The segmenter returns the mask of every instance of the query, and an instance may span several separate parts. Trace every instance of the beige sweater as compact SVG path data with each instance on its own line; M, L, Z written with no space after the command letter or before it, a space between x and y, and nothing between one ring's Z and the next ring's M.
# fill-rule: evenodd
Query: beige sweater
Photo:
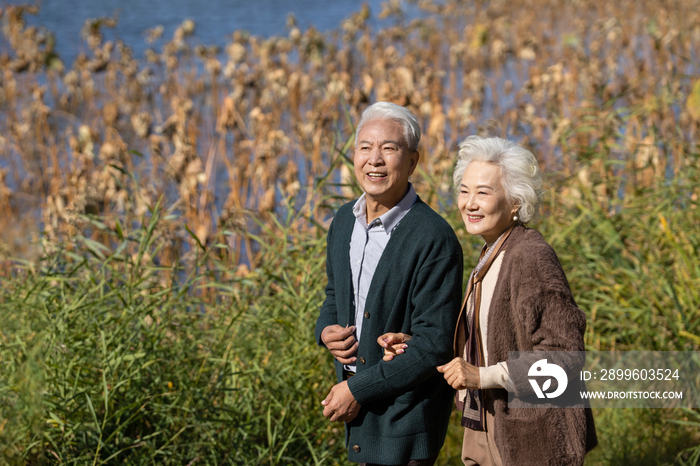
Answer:
M508 251L504 251L495 259L485 276L482 282L481 297L479 320L482 345L482 350L484 357L484 361L488 361L488 350L486 346L488 331L488 316L490 306L504 256ZM481 384L481 389L502 388L507 389L509 380L507 364L505 361L493 365L479 368ZM467 299L468 312L470 315L473 311L473 302L470 296ZM460 390L459 399L464 399L466 390ZM464 355L468 354L465 348Z
M504 251L496 258L486 274L482 282L480 309L479 310L479 317L481 338L484 361L488 361L488 349L486 344L488 332L488 318L489 310L502 263L505 255L508 251ZM501 388L508 389L509 376L506 362L502 361L494 365L479 368L481 384L481 389ZM468 305L472 305L470 300Z

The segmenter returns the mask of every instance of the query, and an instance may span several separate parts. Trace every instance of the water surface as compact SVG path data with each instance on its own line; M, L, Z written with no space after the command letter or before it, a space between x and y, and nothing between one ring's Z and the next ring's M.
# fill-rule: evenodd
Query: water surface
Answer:
M267 37L287 34L287 15L293 13L299 28L303 30L311 26L323 32L338 28L342 20L360 9L363 1L351 0L216 0L199 1L182 0L46 0L40 3L39 15L27 15L28 24L45 27L56 34L58 52L68 66L80 51L87 51L87 46L81 37L80 32L86 19L104 17L118 18L116 29L105 29L104 34L109 39L120 39L133 48L138 58L147 47L145 31L161 24L164 29L163 38L170 39L178 26L188 17L196 22L196 41L205 45L225 45L234 31L243 30L257 36ZM366 0L375 18L381 9L382 0ZM4 4L28 4L26 0L5 0Z

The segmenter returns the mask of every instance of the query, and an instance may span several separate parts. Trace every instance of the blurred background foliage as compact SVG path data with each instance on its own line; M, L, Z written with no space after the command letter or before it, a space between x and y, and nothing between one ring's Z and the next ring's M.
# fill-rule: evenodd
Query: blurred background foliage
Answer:
M284 36L263 39L236 31L225 49L192 44L197 25L185 20L169 40L156 25L148 32L145 59L135 59L128 44L103 40L103 30L114 25L111 18L89 20L82 31L87 51L68 68L55 51L52 32L25 25L33 6L3 6L0 60L0 354L0 460L8 464L347 464L342 426L330 425L321 415L320 403L334 382L330 355L314 345L312 332L325 285L325 232L336 207L359 193L352 176L352 126L368 103L386 99L411 108L423 124L422 159L413 181L422 198L450 221L465 249L465 269L475 266L479 244L464 231L449 182L457 143L469 134L498 135L519 141L538 155L548 188L541 217L533 224L557 250L580 308L589 316L585 343L590 350L700 351L699 187L700 73L700 15L693 0L608 2L595 0L463 1L413 1L423 14L407 20L402 2L390 0L376 13L365 6L329 34L298 29L292 16ZM595 411L600 444L586 459L590 465L697 464L700 457L700 416L697 410L610 410ZM438 464L460 464L462 431L456 416ZM373 31L367 21L373 14L387 21L386 27Z

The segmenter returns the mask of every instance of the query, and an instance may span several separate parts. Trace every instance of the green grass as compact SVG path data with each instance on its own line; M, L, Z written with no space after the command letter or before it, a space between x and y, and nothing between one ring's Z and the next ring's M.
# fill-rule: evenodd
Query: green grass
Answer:
M334 464L341 455L341 433L322 418L320 404L333 374L328 356L313 344L314 315L322 292L324 238L320 235L292 244L281 233L279 242L267 243L261 268L239 277L217 269L216 250L199 251L189 276L182 267L163 268L144 260L157 254L159 240L153 233L161 219L156 210L143 228L126 234L111 252L84 238L76 238L69 247L48 254L42 266L34 270L28 266L3 282L1 311L0 462L11 464Z
M330 356L314 344L313 329L325 285L325 229L308 217L314 209L310 203L281 217L257 219L247 236L260 248L253 268L235 267L235 253L225 243L229 231L207 246L197 245L167 267L158 259L166 240L159 232L169 224L169 212L159 204L129 231L121 226L109 229L100 219L85 219L92 239L81 235L60 245L49 246L40 263L15 263L2 279L0 299L0 462L8 464L241 464L347 464L342 426L328 424L319 407L334 379ZM581 186L582 197L574 203L550 197L548 212L535 225L557 250L579 305L589 316L586 344L589 349L698 351L700 339L700 266L698 261L700 209L688 188L700 185L698 171L692 167L672 179L601 206L601 200ZM697 465L700 454L700 417L696 410L634 410L611 409L595 411L600 446L586 457L590 465L657 464ZM438 464L460 464L462 430L455 415ZM465 248L465 267L473 267L478 241L468 237L456 211L442 212L455 228ZM320 204L338 202L327 196Z

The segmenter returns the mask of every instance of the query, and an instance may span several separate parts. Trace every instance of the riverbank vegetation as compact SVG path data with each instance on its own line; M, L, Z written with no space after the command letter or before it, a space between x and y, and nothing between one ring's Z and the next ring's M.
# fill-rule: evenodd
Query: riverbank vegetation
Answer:
M407 19L401 2L391 0L376 12L364 7L329 34L297 28L291 16L283 36L263 39L236 30L222 49L197 42L195 23L185 20L170 39L154 24L144 58L136 58L128 44L107 40L112 18L89 20L83 30L86 51L71 64L60 61L51 32L25 24L34 7L3 7L0 58L0 343L0 459L9 464L346 464L342 426L330 425L321 415L320 403L333 383L330 355L314 345L312 332L325 285L325 232L335 208L359 192L351 174L352 125L369 102L386 99L409 107L423 123L422 158L413 180L419 194L453 225L465 249L465 268L474 266L479 247L466 233L454 205L450 179L457 143L470 133L501 135L528 145L539 158L548 189L541 217L534 224L558 252L578 303L588 316L586 343L589 350L700 351L699 173L700 89L700 16L693 1L612 3L600 1L414 2L421 16ZM600 444L587 458L588 465L698 464L700 455L700 416L696 410L610 410L595 411ZM439 464L460 464L461 430L455 418ZM372 18L382 18L381 29L371 28Z

